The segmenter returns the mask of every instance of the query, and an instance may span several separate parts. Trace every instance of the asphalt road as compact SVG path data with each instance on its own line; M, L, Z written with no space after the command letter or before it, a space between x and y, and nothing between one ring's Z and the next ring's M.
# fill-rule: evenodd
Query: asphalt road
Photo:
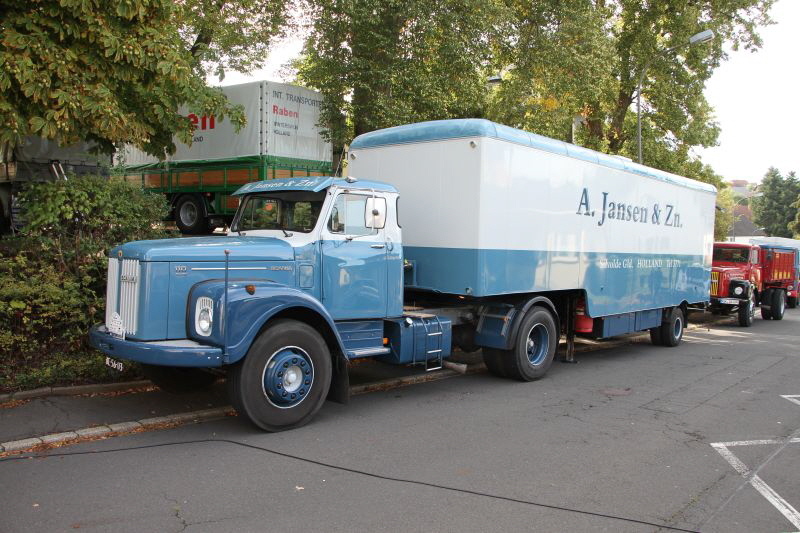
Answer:
M78 444L45 452L43 457L0 459L0 531L189 531L632 531L776 532L800 530L800 395L800 328L800 310L789 310L783 322L759 320L747 330L728 323L687 333L683 346L671 349L638 343L582 354L577 365L555 364L546 378L536 383L518 383L477 374L354 397L349 406L328 403L309 426L280 434L264 434L235 418Z

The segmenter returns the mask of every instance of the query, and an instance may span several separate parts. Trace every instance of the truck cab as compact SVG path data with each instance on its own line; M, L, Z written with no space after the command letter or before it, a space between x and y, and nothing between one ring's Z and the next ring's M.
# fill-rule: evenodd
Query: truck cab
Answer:
M346 361L370 355L398 363L440 361L449 354L450 321L441 316L403 316L403 274L402 241L397 214L397 192L390 184L329 177L313 177L263 181L248 184L235 193L242 199L227 237L200 237L131 242L112 249L109 257L106 322L91 329L90 342L108 356L140 362L150 378L167 389L207 381L203 369L227 367L231 398L236 408L264 430L279 430L304 424L319 408L338 379L347 381Z
M752 325L755 309L762 291L762 273L758 246L736 243L718 242L714 244L713 252L710 309L714 314L727 314L736 311L739 324L745 327Z

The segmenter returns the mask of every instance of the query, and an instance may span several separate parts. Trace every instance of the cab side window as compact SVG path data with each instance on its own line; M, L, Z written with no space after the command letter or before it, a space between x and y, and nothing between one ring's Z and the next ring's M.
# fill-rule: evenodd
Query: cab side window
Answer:
M347 194L340 194L336 200L328 224L328 228L331 233L350 235L365 235L373 233L372 229L366 227L365 220L365 210L368 197L363 195Z

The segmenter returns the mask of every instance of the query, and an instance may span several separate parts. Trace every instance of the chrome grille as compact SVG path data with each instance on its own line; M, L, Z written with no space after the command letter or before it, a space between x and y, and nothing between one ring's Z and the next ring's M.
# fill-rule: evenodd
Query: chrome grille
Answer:
M125 259L119 260L112 257L109 261L106 301L106 323L108 324L114 312L118 312L122 321L126 334L135 334L138 326L138 312L140 277L140 265L138 260L132 259Z

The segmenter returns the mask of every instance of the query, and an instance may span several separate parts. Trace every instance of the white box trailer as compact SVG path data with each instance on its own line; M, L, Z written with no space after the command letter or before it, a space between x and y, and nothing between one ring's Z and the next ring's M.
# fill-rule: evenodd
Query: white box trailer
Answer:
M573 290L585 290L586 314L598 317L709 301L716 190L713 186L549 138L477 119L430 122L386 129L362 135L351 144L348 173L353 177L390 182L400 191L399 221L402 227L405 257L413 267L406 271L405 287L438 293L475 297Z
M176 153L166 158L172 162L217 160L259 155L317 161L331 161L331 144L323 139L319 125L322 95L317 91L294 85L268 81L260 81L222 87L222 91L231 103L244 106L247 124L237 133L228 118L221 120L212 116L198 116L183 110L196 127L191 147L175 139ZM126 147L124 154L124 165L134 165L157 163L158 159L132 147Z

